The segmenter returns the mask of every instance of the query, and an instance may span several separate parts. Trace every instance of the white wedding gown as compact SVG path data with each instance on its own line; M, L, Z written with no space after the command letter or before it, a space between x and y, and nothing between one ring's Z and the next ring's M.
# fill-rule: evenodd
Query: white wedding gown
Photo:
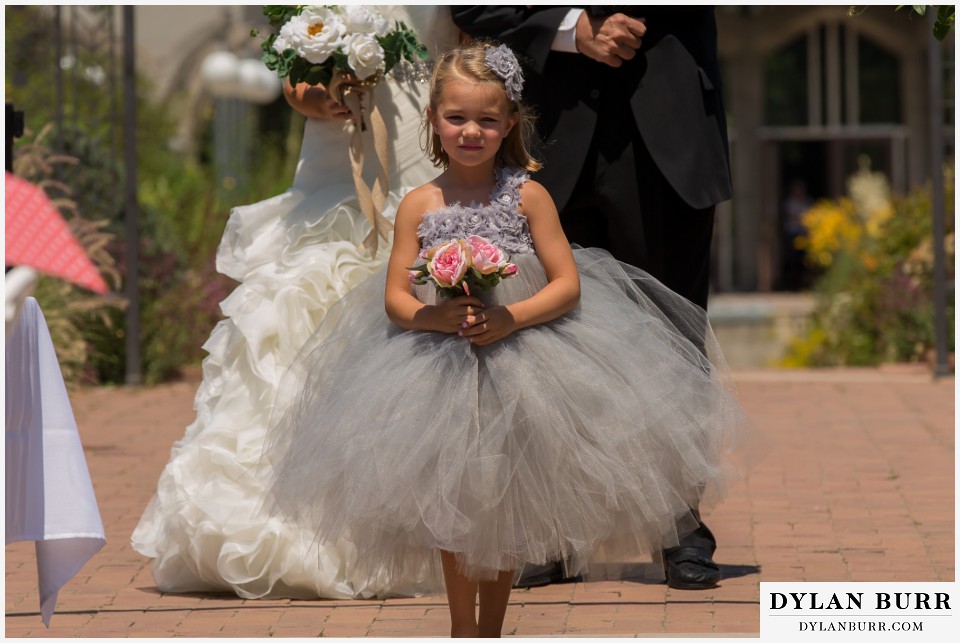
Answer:
M342 598L414 594L432 590L440 579L408 578L373 579L355 574L355 550L347 540L318 547L311 531L304 531L260 512L266 482L256 472L280 378L331 305L383 266L391 248L382 242L374 259L357 250L370 228L357 203L348 157L349 134L341 123L308 120L293 186L285 194L232 210L217 256L217 269L241 283L220 306L226 318L216 326L203 348L210 354L203 362L203 378L195 399L196 419L173 447L155 494L131 537L134 550L154 559L152 571L159 590L166 592L230 590L245 598L277 597ZM390 131L390 195L384 214L392 220L402 195L438 175L419 147L420 123L428 92L427 84L387 80L373 92ZM458 35L445 7L413 6L383 10L386 17L405 21L429 47L432 55L456 45ZM374 158L369 132L365 147L368 159ZM375 174L369 166L366 171L369 184Z

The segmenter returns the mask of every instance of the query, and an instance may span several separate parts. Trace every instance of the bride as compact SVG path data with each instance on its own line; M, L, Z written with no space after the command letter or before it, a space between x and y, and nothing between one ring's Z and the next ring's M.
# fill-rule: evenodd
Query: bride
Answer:
M265 483L256 472L279 379L333 302L382 267L389 255L390 245L382 243L373 259L358 249L370 227L358 206L348 157L349 133L343 128L348 115L321 90L302 86L287 89L289 102L308 117L293 186L281 195L232 210L217 255L217 270L241 283L220 305L225 316L204 345L203 378L195 398L196 419L174 446L155 493L132 536L133 549L154 560L152 571L159 590L166 592L231 590L241 597L349 598L421 593L426 579L405 578L383 583L353 573L354 549L348 541L316 545L311 534L258 512ZM437 173L419 147L420 122L427 102L427 84L389 79L378 86L373 94L386 122L392 146L389 171L391 192L383 214L390 220L407 190L431 180ZM456 44L458 34L445 7L411 6L381 9L388 21L404 20L430 48L432 56ZM367 167L368 185L375 174Z

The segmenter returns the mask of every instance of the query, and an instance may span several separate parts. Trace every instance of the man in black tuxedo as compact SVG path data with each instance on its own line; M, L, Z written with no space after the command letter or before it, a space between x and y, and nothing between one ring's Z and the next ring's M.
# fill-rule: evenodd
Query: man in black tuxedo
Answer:
M706 309L715 204L732 197L726 129L716 49L716 22L712 7L587 6L583 7L452 6L453 21L469 36L495 39L511 46L524 66L526 82L523 99L537 110L544 168L535 175L554 197L566 235L572 243L608 249L617 259L644 269L673 290ZM679 546L663 551L667 581L674 588L696 589L714 587L721 577L712 557L717 545L713 534L701 521L698 529L682 538ZM543 584L563 577L558 565L524 574L520 586ZM703 338L690 338L703 347Z

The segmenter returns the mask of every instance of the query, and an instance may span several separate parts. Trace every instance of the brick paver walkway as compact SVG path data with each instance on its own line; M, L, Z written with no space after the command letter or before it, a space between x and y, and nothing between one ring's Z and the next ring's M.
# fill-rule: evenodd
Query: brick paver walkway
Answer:
M721 544L716 556L726 580L711 591L678 591L650 581L568 584L513 592L504 631L511 635L673 636L686 633L702 636L758 635L759 627L759 581L953 581L954 573L954 379L935 381L921 372L844 371L740 372L736 374L743 403L757 426L771 441L766 457L730 489L727 501L705 517ZM43 627L39 616L33 543L6 546L6 635L11 637L96 636L446 636L449 626L444 597L363 601L244 600L227 594L160 594L151 579L149 562L131 549L128 538L149 498L173 443L192 419L193 381L146 389L98 389L75 393L72 398L109 542L61 592L50 630Z

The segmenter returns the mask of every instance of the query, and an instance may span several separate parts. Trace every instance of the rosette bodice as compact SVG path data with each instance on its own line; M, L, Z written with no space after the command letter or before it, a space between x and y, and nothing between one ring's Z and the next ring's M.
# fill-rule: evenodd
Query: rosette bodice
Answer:
M528 178L527 173L515 168L501 168L496 171L496 183L487 204L472 203L466 206L456 203L425 213L418 229L421 248L432 247L451 240L476 235L483 237L508 254L527 254L535 252L527 220L519 211L521 186Z

